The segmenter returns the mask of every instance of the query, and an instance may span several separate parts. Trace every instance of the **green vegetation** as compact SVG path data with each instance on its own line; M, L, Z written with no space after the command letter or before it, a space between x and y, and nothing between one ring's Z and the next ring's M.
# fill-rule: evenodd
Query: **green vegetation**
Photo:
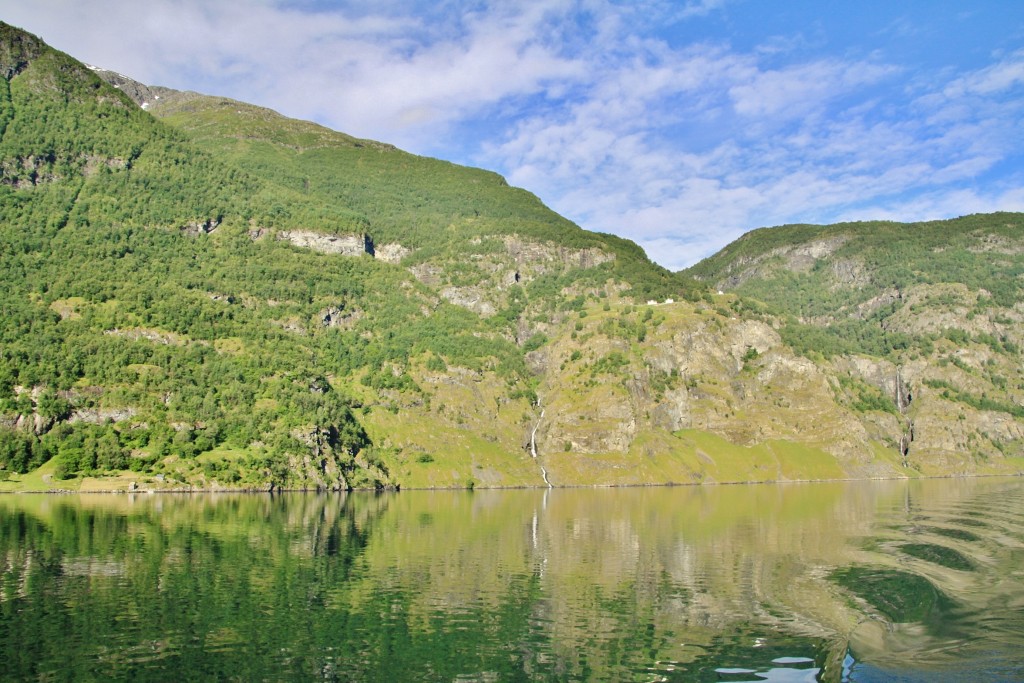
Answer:
M487 238L513 235L576 250L596 249L615 255L615 259L577 272L550 274L526 287L534 299L545 299L569 284L603 287L609 279L628 283L637 299L691 296L700 289L693 281L654 265L636 243L614 236L585 231L545 207L534 194L510 186L496 173L409 154L388 145L335 133L311 123L290 120L266 109L222 98L180 93L170 95L150 111L191 138L196 146L237 167L305 198L317 197L329 207L344 207L355 219L354 225L332 225L333 215L324 216L331 228L341 233L349 229L368 230L377 245L398 243L414 252L403 260L406 265L442 261L449 279L471 266L459 257L492 253L501 242Z
M681 296L693 283L653 265L634 243L583 231L495 174L406 153L222 98L168 92L159 121L86 67L15 28L1 25L0 58L9 75L0 84L0 469L20 475L52 461L57 482L128 471L176 482L216 481L242 486L351 486L357 480L376 487L395 483L383 461L371 462L358 454L372 444L361 422L376 405L396 412L405 396L429 397L413 377L418 366L442 373L453 367L496 375L510 402L536 395L523 356L550 341L539 331L517 346L514 332L527 315L545 320L563 310L580 310L586 298L562 290L621 283L641 296ZM401 244L407 265L428 264L454 286L488 286L486 274L471 258L507 258L504 239L512 237L556 254L524 282L497 295L498 314L488 317L449 302L407 270L374 258L325 255L274 238L275 231L300 229L324 234L367 233L376 245ZM240 453L227 461L216 453Z
M908 349L916 345L923 345L927 341L899 332L888 332L878 326L862 321L853 321L846 320L825 326L806 324L790 321L779 330L782 337L789 346L802 355L819 354L826 358L855 353L886 357Z
M997 308L1012 308L1024 295L1024 253L1020 248L1024 225L1024 215L999 213L915 224L884 222L845 223L827 226L797 225L751 231L713 256L687 270L688 275L726 287L730 277L740 281L732 289L761 303L768 312L791 318L784 330L785 339L801 354L816 352L826 357L854 353L890 357L920 346L926 355L937 336L904 323L907 312L919 318L935 311L961 311L965 325L977 315L991 313L998 320ZM1007 342L1016 354L1015 342L987 334L985 342L1004 350ZM958 334L971 336L966 330L954 328L941 331L948 338ZM949 289L945 283L956 283L959 289Z
M948 400L963 403L975 409L1008 413L1016 418L1024 418L1024 407L1015 403L993 399L985 395L977 396L960 390L950 382L945 380L927 379L922 383L931 388L941 390L941 397Z
M688 269L689 274L704 280L718 279L730 269L736 270L745 261L769 259L781 264L797 245L823 243L829 251L829 259L819 259L809 268L779 271L767 278L753 278L737 289L768 304L775 310L801 311L807 316L826 315L848 303L866 301L885 288L906 290L915 285L958 281L971 290L986 289L994 305L1012 307L1023 295L1024 256L1011 247L1020 239L1024 218L1017 214L999 213L974 215L952 220L912 224L874 221L823 226L799 225L753 230L715 255ZM830 294L829 288L820 285L835 282L837 275L834 264L845 260L862 266L873 286L861 288L857 295L843 289Z
M1023 417L1019 302L1024 275L1023 216L1000 214L909 226L886 223L798 226L755 231L686 273L671 273L652 263L632 241L582 230L494 173L413 155L233 100L164 90L146 111L83 65L15 28L0 27L0 490L120 488L316 488L540 485L542 466L571 483L830 478L868 472L925 472L895 455L908 414L890 398L893 369L916 362L913 381L942 420L961 405ZM990 435L973 422L934 449L970 449L974 461L1013 468L1018 449L1011 433ZM703 438L714 444L714 458L690 448ZM675 435L692 428L704 436L682 441ZM724 288L736 291L717 296L698 280ZM544 459L543 466L528 448L534 437Z
M879 389L853 378L840 375L838 378L840 386L852 397L851 407L858 412L880 411L897 414L898 410L892 398L883 394Z

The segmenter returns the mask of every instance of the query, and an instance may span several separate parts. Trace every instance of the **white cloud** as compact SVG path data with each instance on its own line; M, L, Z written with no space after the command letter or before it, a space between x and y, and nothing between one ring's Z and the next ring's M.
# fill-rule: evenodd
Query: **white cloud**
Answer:
M785 71L761 71L754 56L734 53L717 46L701 46L678 53L656 50L635 61L609 64L596 80L603 84L571 107L521 122L504 144L488 147L486 160L508 170L511 182L535 189L545 187L553 207L589 228L622 234L654 248L653 256L667 267L681 267L709 254L750 227L784 221L791 216L846 197L838 183L804 162L808 154L822 154L819 128L788 131L796 107L803 112L825 108L829 101L892 72L885 66L820 62ZM845 127L834 132L839 146L825 162L832 164L836 155L862 158ZM687 129L712 131L711 137L680 145L679 138L687 138ZM745 119L757 113L755 125ZM722 127L736 126L723 136Z
M1009 157L1019 156L1024 135L1019 128L1024 99L1007 95L1021 83L1021 54L903 100L885 89L905 74L903 68L875 61L814 60L771 69L762 68L758 54L742 54L715 45L680 51L650 50L639 60L608 64L596 81L606 84L569 108L522 121L503 144L489 147L484 162L510 170L510 178L542 193L555 209L591 228L625 235L648 247L653 258L671 268L683 267L713 252L752 227L785 223L881 218L913 220L1020 207L1021 193L1010 179L983 189L965 189Z
M355 134L413 146L435 132L505 98L541 93L551 83L585 77L586 65L560 55L556 45L543 42L544 26L557 22L564 10L564 2L503 3L501 11L459 13L458 22L437 22L422 14L357 15L350 11L309 13L274 2L207 2L203 0L80 0L37 0L31 10L13 8L8 20L18 25L20 17L53 44L91 63L116 70L149 83L213 92L260 103L296 117L318 117L322 122ZM95 16L108 17L96 32L82 31L81 26L97 26Z
M999 93L1024 84L1024 51L1019 51L1012 54L1009 58L991 66L966 75L951 82L943 91L948 98L955 98L970 94L978 94L983 95Z
M895 71L892 67L861 62L847 63L832 61L819 61L806 64L799 64L782 70L760 71L752 69L748 79L729 88L729 92L738 113L749 117L783 116L790 118L798 118L827 104L832 98L841 96L860 87L876 82Z
M688 0L681 11L682 18L693 17L700 17L705 16L716 10L718 10L725 6L727 0Z

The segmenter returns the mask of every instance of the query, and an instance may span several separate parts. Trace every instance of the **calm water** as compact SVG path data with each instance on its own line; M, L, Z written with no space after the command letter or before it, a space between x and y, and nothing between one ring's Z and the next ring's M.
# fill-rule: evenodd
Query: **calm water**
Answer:
M1024 479L599 490L416 492L380 495L161 495L3 496L0 501L0 675L4 680L65 680L578 681L866 681L1024 681Z

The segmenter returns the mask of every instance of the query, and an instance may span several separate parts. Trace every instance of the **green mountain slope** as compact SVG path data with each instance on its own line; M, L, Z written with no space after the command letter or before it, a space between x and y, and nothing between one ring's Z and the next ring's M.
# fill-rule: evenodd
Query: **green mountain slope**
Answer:
M493 174L421 158L233 102L220 145L162 124L91 70L21 31L4 26L4 135L0 141L4 343L0 366L0 411L6 424L0 458L10 471L26 471L53 458L62 476L127 468L199 484L326 486L396 483L372 448L360 420L376 409L395 410L389 392L407 392L428 401L409 373L411 364L489 373L495 399L529 410L535 380L526 369L521 344L542 342L534 329L583 304L582 286L570 272L584 272L597 290L680 289L680 279L650 263L638 248L620 239L586 233ZM217 126L222 100L192 96L188 120ZM267 124L236 120L240 107Z
M1022 468L1018 322L1019 216L982 217L952 246L888 235L889 247L925 254L910 279L882 258L885 231L866 228L831 250L816 245L839 227L758 231L686 274L672 274L655 265L632 242L582 230L492 173L413 155L232 100L151 87L82 65L22 31L0 24L0 338L0 489L510 486L735 481L1016 471ZM712 295L694 277L743 293ZM809 249L810 267L785 265ZM964 271L938 280L948 261Z
M1013 358L1022 340L1018 304L1024 297L1024 215L1004 213L915 224L876 222L816 226L804 225L755 230L689 270L689 274L721 290L732 291L762 303L765 311L791 317L786 334L797 348L825 355L856 352L890 355L923 345L925 350L943 334L961 342L966 334Z
M883 391L884 403L870 391L855 390L853 406L865 411L873 407L895 407L907 423L902 445L912 453L922 449L942 454L943 467L955 471L970 470L976 462L1020 452L1024 398L1021 349L1024 344L1024 310L1020 304L1024 290L1024 214L997 213L915 224L872 222L819 226L803 225L754 230L687 272L721 291L735 292L760 312L777 317L779 337L797 353L823 366L857 366L838 376L841 382L865 382ZM877 367L890 367L888 381L878 375Z
M273 111L228 99L162 89L145 90L137 95L137 102L157 117L186 134L200 148L254 175L308 197L315 197L333 211L342 206L356 214L351 225L326 214L327 225L341 231L353 228L367 233L375 247L400 257L404 265L447 261L445 270L452 270L451 256L463 261L493 251L494 244L479 245L489 237L513 236L530 241L556 243L559 249L600 250L598 269L591 273L573 275L602 287L608 276L629 284L637 297L674 296L694 284L653 264L636 244L613 236L585 231L548 209L531 192L511 187L496 173L409 154L386 144L353 138L308 122L287 119ZM114 82L132 83L134 92L146 88L109 72L100 73Z

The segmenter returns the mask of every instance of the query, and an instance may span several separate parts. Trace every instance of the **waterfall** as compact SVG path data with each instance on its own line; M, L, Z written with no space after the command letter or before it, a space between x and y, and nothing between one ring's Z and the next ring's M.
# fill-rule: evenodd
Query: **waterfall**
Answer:
M546 410L542 409L538 420L531 433L530 444L531 456L536 459L538 454L536 448L536 434L540 426Z
M536 434L544 417L545 411L542 407L540 415L531 432L530 443L530 451L533 458L537 459L538 455L536 447ZM544 482L547 484L548 488L552 488L552 485L548 478L547 472L543 465L538 463Z

